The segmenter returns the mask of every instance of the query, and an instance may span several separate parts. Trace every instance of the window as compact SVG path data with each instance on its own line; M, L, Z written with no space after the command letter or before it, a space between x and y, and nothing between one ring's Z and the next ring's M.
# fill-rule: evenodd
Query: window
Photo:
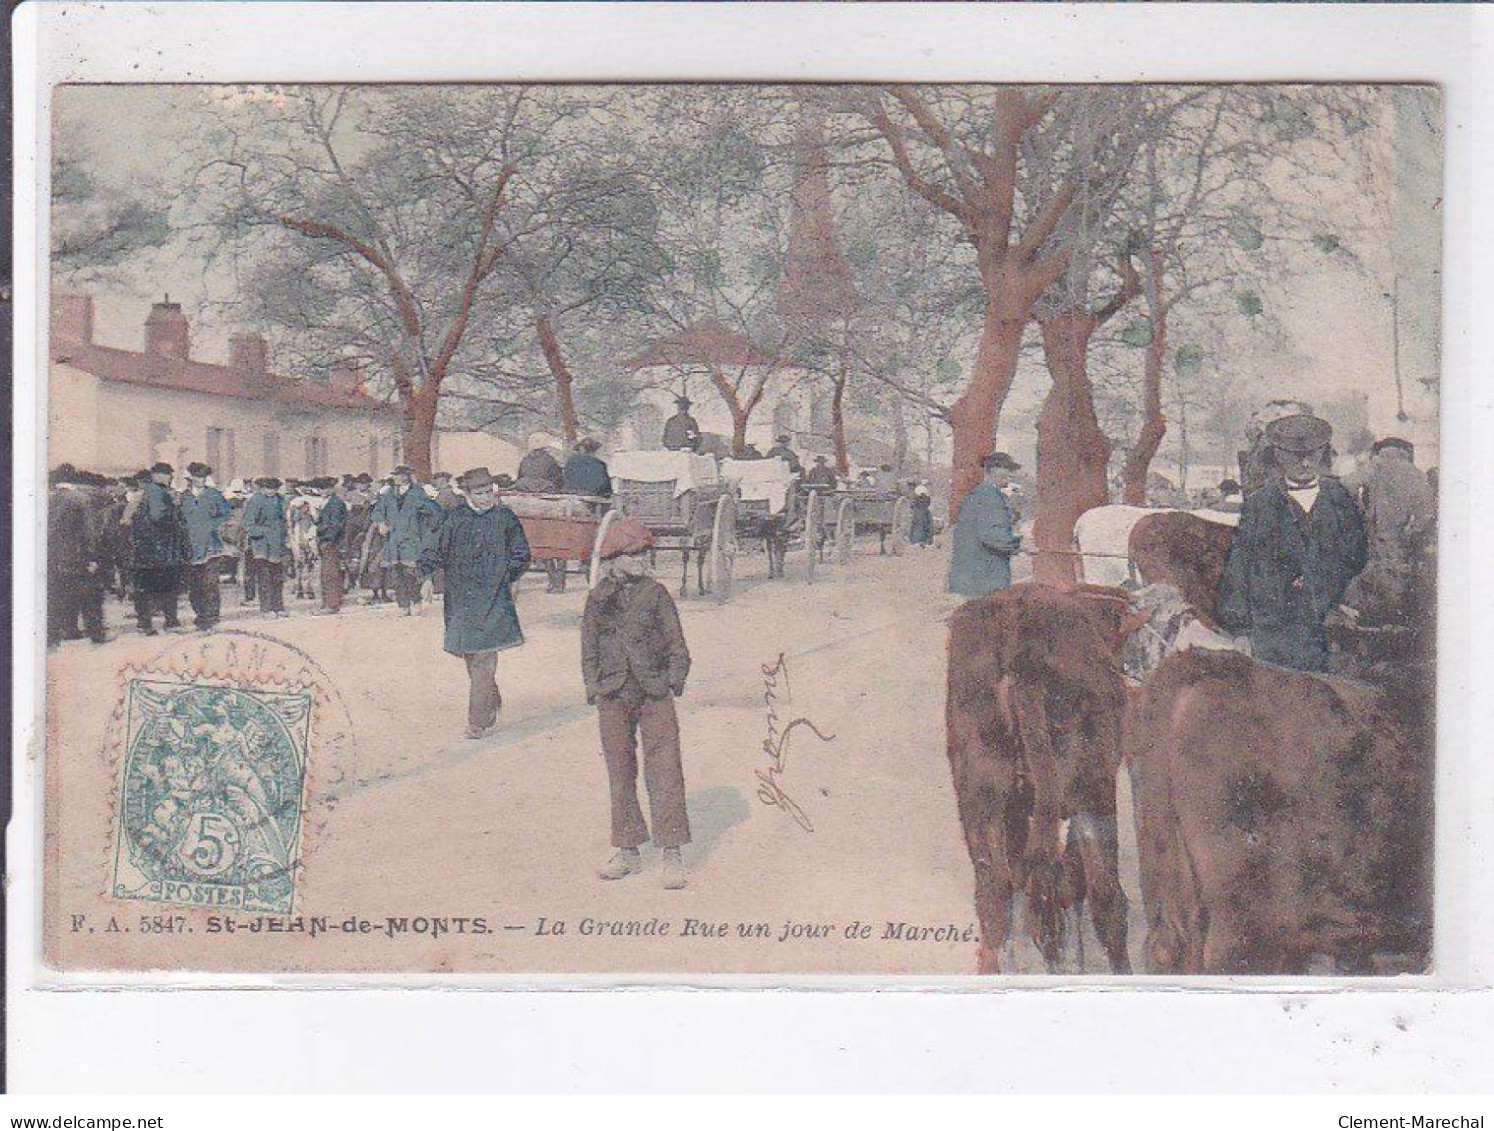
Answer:
M263 436L263 447L262 474L269 476L279 476L279 438L278 434L271 433Z
M223 470L220 465L223 445L223 428L208 428L206 440L206 461L217 473L221 474Z
M168 423L157 421L150 421L148 431L148 447L147 466L154 464L162 459L161 449L171 435L171 429Z
M219 471L219 482L225 484L237 477L235 432L232 428L224 430L225 448L223 456L223 466Z
M369 464L369 474L376 479L380 476L380 442L377 434L370 434L368 440Z
M305 452L304 456L305 474L309 477L326 475L328 465L328 446L326 438L310 437L305 440Z

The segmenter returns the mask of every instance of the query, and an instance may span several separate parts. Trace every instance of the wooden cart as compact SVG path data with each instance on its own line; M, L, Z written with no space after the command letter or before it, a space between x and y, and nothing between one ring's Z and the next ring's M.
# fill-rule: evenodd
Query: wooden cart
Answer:
M737 517L735 496L717 473L713 481L699 482L681 491L678 478L635 479L616 472L613 477L614 511L643 523L654 539L654 554L679 553L681 558L680 596L687 595L691 556L695 557L698 594L710 593L721 603L730 598L737 547ZM625 459L614 456L614 465L625 465Z
M610 513L611 500L584 495L505 492L502 500L518 517L530 546L533 568L542 568L546 561L565 561L568 571L573 566L594 580L598 566L600 549Z
M909 500L900 493L855 488L821 492L818 488L811 491L806 511L806 540L810 548L811 568L816 560L824 562L826 547L831 547L835 560L848 563L854 554L856 536L878 535L879 552L901 555L908 544L911 514Z

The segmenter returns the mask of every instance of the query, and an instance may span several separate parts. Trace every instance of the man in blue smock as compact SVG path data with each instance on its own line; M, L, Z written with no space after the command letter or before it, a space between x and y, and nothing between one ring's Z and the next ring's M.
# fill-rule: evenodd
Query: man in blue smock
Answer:
M441 514L439 506L422 487L415 485L413 468L403 465L393 471L394 488L380 495L373 509L371 520L387 539L384 545L382 560L393 576L397 603L405 616L423 611L421 587L417 573L417 562L428 537L438 524Z
M265 615L283 618L289 615L284 606L285 559L288 555L288 529L280 478L265 476L255 479L255 491L246 505L243 517L243 527L248 542L261 611Z
M228 555L220 532L231 513L231 506L221 491L207 482L213 469L202 461L188 464L189 485L180 503L188 537L190 560L187 571L189 601L194 613L195 627L200 631L210 630L219 621L221 613L220 559Z
M458 482L466 496L464 505L452 511L419 555L420 575L430 578L438 568L445 571L444 615L445 623L444 650L464 659L470 677L467 738L481 738L493 730L502 701L496 680L497 652L524 644L511 589L529 566L532 554L522 527L514 512L499 502L493 478L485 466L467 471Z
M1020 466L1008 453L997 451L983 459L984 482L969 492L961 505L953 533L953 545L948 584L949 592L967 597L983 596L1009 587L1011 583L1010 559L1020 548L1020 539L1014 530L1015 516L1003 490L1011 482L1011 476Z

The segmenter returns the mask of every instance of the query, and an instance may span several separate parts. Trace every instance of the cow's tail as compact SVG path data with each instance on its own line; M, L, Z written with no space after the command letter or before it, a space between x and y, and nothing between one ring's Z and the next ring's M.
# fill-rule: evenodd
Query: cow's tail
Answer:
M1032 791L1032 803L1023 871L1035 938L1050 969L1057 966L1063 935L1063 900L1062 895L1064 847L1062 840L1060 783L1057 748L1053 740L1042 682L1020 677L1010 683L1010 701L1019 739L1018 744Z

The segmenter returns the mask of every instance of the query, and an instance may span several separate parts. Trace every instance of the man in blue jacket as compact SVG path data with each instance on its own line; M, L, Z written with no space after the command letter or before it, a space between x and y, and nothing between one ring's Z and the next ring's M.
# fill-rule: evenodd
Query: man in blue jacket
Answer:
M1367 563L1367 536L1363 517L1349 490L1329 474L1331 426L1315 416L1301 414L1272 421L1262 433L1268 449L1268 482L1246 497L1226 561L1219 602L1220 617L1229 631L1250 636L1253 656L1258 660L1302 671L1326 671L1330 663L1325 620L1338 606L1348 585Z
M969 492L960 507L953 533L953 545L948 584L949 592L967 597L978 597L1009 587L1011 583L1010 558L1020 549L1020 539L1013 529L1015 516L1003 490L1011 481L1011 473L1021 467L1008 453L997 451L983 459L984 482Z
M120 522L130 529L131 564L133 568L132 587L139 630L146 635L155 635L154 614L158 608L163 615L164 629L171 632L184 631L178 620L178 599L183 568L188 558L187 536L180 508L170 486L174 471L168 463L156 463L140 476L141 494L124 512Z
M439 506L422 487L415 485L413 468L402 465L393 471L394 488L380 495L373 509L371 520L386 538L381 560L393 575L398 606L406 617L423 611L421 587L418 572L418 562L428 537L437 526L441 513Z
M288 530L283 497L280 493L281 479L266 476L255 479L255 492L246 505L242 521L256 578L256 586L262 613L283 618L287 616L283 599L285 560L288 552Z
M220 570L219 560L227 554L220 532L231 513L231 506L221 491L207 481L213 469L204 463L194 462L188 465L189 486L180 502L191 555L187 572L189 601L193 610L195 627L200 631L210 630L219 621L221 613Z
M496 680L497 652L524 644L511 589L528 567L532 555L523 528L514 512L499 502L493 478L485 466L467 471L458 481L467 498L462 506L452 511L419 555L419 573L430 578L439 568L445 571L446 582L443 603L445 626L444 651L464 659L469 677L468 738L482 738L493 730L502 701Z
M327 477L317 481L317 487L325 496L325 501L316 518L316 526L321 586L321 608L317 611L318 615L340 613L346 588L343 556L349 513L346 501L347 483L334 477Z

